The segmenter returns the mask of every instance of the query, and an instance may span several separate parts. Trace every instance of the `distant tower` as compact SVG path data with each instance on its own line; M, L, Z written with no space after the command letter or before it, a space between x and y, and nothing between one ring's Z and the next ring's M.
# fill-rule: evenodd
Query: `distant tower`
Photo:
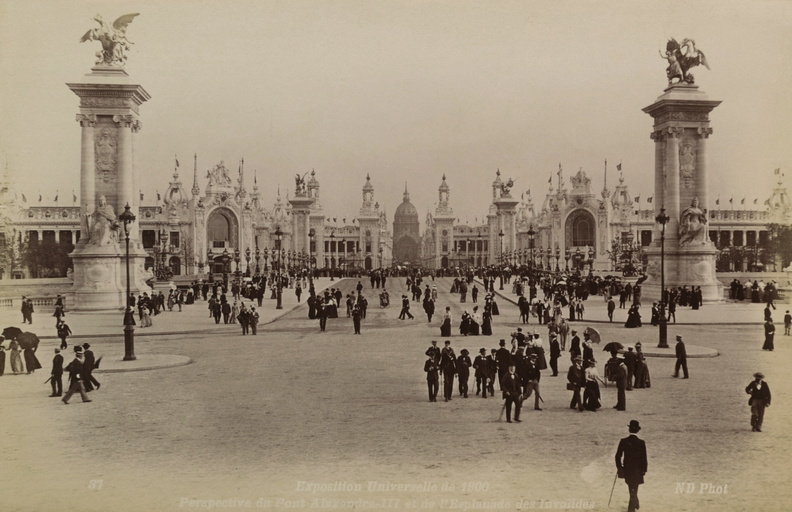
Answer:
M362 189L362 204L357 218L360 229L359 232L360 259L357 263L367 270L374 268L379 268L381 264L379 257L378 249L380 245L380 230L379 228L380 216L379 204L374 201L374 188L370 180L370 176L367 174L365 183Z
M435 257L434 268L447 268L453 265L450 256L454 245L453 228L455 215L450 205L450 188L447 183L445 174L443 174L441 183L438 189L438 201L434 216L435 228L434 251Z
M410 196L405 182L405 190L403 196L403 201L397 208L394 214L393 229L393 262L397 264L408 262L412 264L416 264L420 262L420 250L419 219L417 210L410 201Z

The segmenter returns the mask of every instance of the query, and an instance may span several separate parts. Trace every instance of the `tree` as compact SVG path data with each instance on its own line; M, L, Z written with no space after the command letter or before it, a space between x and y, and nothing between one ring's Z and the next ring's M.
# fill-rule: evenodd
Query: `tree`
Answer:
M773 223L767 226L769 237L767 251L766 255L769 260L779 262L782 269L787 267L792 261L792 226Z
M3 270L2 274L6 274L12 277L15 270L20 270L24 265L24 256L27 252L27 248L28 244L26 239L23 239L22 232L13 229L10 236L0 248L0 266Z
M23 254L22 260L24 264L30 271L31 277L37 278L54 277L65 277L68 269L72 266L72 259L68 256L74 249L74 245L66 242L61 242L46 239L35 242L29 242Z

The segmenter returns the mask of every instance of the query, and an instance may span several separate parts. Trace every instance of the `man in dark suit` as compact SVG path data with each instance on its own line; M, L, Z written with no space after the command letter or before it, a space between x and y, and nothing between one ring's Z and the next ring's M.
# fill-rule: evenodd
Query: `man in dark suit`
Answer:
M410 311L409 312L410 306L410 302L406 295L402 295L402 308L398 318L404 321L405 316L409 316L410 320L414 318Z
M617 404L613 407L620 411L626 411L626 399L627 371L624 360L613 356L607 363L609 366L612 380L616 383L617 389Z
M459 392L464 398L468 398L468 382L470 370L472 363L469 357L469 353L466 349L462 349L461 354L457 359L456 364L456 368L459 384Z
M500 382L500 386L503 393L503 397L506 401L505 403L507 422L511 423L511 415L512 405L515 406L514 422L518 422L522 421L519 419L522 402L521 390L522 386L520 377L515 372L516 369L514 363L508 366L508 372Z
M640 431L639 421L631 420L629 424L629 436L620 440L615 458L618 476L624 479L628 487L630 498L628 508L628 512L633 512L639 508L638 491L638 486L644 483L644 475L647 471L647 459L645 442L638 438L636 434Z
M539 356L535 353L530 353L524 367L524 398L529 398L534 391L535 393L535 404L534 409L540 411L542 410L539 403L541 399L539 384L541 375L537 360Z
M674 372L673 377L678 377L680 367L682 368L684 376L683 378L687 379L689 377L686 359L686 348L681 336L677 334L676 338L676 342L677 342L675 347L676 357L675 371Z
M763 421L764 412L765 408L770 406L771 398L771 393L768 384L763 381L764 376L760 371L753 375L755 380L748 385L745 390L747 394L751 395L749 402L751 409L751 423L753 432L761 432L761 428Z
M487 398L487 389L488 385L487 381L489 369L485 348L480 348L480 354L474 359L473 366L475 370L476 386L477 387L476 394L479 395L483 391L483 398Z
M501 339L499 343L500 348L496 352L496 361L498 369L498 382L500 383L503 379L504 376L508 373L508 369L510 365L511 353L505 346L505 339Z
M446 402L452 399L454 378L456 371L456 356L453 350L450 346L450 341L446 339L445 345L441 352L440 366L443 374L444 382L444 396Z
M569 386L573 394L570 406L571 410L577 408L581 413L583 410L583 402L581 396L580 391L585 385L585 375L582 366L582 356L578 355L573 359L573 363L570 367L567 375Z
M438 367L431 354L427 354L427 359L424 366L424 370L426 374L429 397L429 402L436 402L436 398L439 385L439 380Z
M570 356L573 361L577 356L582 356L582 352L580 343L580 339L575 328L571 330L572 337L570 347Z
M626 390L632 390L634 374L637 361L637 354L631 345L624 354L624 360L627 371L627 375Z
M615 310L616 306L614 301L613 301L612 297L608 297L607 308L607 312L609 320L611 323L613 320L613 314Z
M55 355L52 362L51 380L52 392L51 397L62 396L62 386L63 364L63 357L60 353L60 349L56 348L54 349Z
M82 380L83 362L84 354L80 351L75 352L75 359L67 365L66 370L69 371L69 379L70 387L62 399L64 404L68 404L70 399L75 392L79 392L83 402L91 402L87 395Z
M561 349L556 335L552 334L551 333L549 342L550 358L550 367L553 372L552 376L558 376L558 360L561 354Z
M84 355L84 361L82 369L82 378L86 391L91 391L94 389L100 389L100 383L92 376L92 372L95 366L95 357L93 352L89 349L91 344L87 343L83 343Z

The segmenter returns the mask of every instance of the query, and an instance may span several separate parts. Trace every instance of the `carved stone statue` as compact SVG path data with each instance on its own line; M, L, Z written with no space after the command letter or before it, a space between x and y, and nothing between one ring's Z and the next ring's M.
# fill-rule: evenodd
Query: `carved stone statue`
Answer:
M501 184L501 197L507 197L505 198L511 197L510 192L511 188L514 186L514 181L510 178L507 182Z
M681 212L679 226L680 245L684 245L692 243L705 243L707 231L706 228L707 220L706 213L699 208L699 202L698 198L693 198L691 205Z
M660 54L663 59L667 60L668 64L666 71L669 85L674 84L673 80L677 79L676 84L685 83L694 84L694 76L688 72L690 68L700 65L710 69L704 53L696 49L694 40L690 39L684 39L681 44L672 38L667 43L665 55Z
M120 226L112 206L107 204L105 196L101 195L99 198L99 204L94 212L90 214L88 219L89 233L89 240L88 244L92 246L100 246L111 245L115 243L117 238L116 236Z
M298 174L296 174L295 181L295 196L301 196L306 194L306 186L305 177L307 174L306 172L302 177Z
M127 27L139 13L134 13L121 16L113 22L112 26L107 24L100 14L93 18L101 26L89 30L81 37L80 42L93 41L99 41L102 45L102 49L96 53L97 60L96 65L112 67L123 67L126 61L127 57L125 52L130 49L131 42L126 37L126 31Z

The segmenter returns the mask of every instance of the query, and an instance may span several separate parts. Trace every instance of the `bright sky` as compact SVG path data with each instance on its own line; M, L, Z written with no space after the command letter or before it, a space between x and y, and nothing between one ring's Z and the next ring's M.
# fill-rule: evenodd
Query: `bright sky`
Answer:
M486 214L496 169L516 180L515 191L530 189L540 205L550 177L562 163L567 179L581 167L592 177L595 191L601 190L604 159L609 160L609 184L616 181L615 165L621 161L632 196L653 195L653 143L649 137L653 120L640 109L654 102L666 86L665 63L658 54L669 37L694 39L713 69L694 68L697 84L714 100L724 101L710 116L714 133L708 141L711 197L760 198L759 205L771 192L775 167L792 173L792 36L792 1L462 1L145 0L141 1L0 0L0 159L6 159L19 191L51 203L56 191L70 204L72 189L79 196L80 128L75 119L79 99L65 86L90 72L99 43L77 43L99 13L110 22L123 13L140 12L126 32L133 44L126 71L153 96L140 110L143 127L136 140L136 163L147 202L167 187L177 154L186 190L192 185L192 155L197 152L201 188L207 169L222 160L235 171L240 157L245 159L247 181L252 185L254 169L267 204L294 185L293 175L316 169L327 215L352 218L359 209L366 172L371 175L376 197L391 217L402 196L405 180L422 221L437 199L437 188L446 173L453 207L463 222Z

